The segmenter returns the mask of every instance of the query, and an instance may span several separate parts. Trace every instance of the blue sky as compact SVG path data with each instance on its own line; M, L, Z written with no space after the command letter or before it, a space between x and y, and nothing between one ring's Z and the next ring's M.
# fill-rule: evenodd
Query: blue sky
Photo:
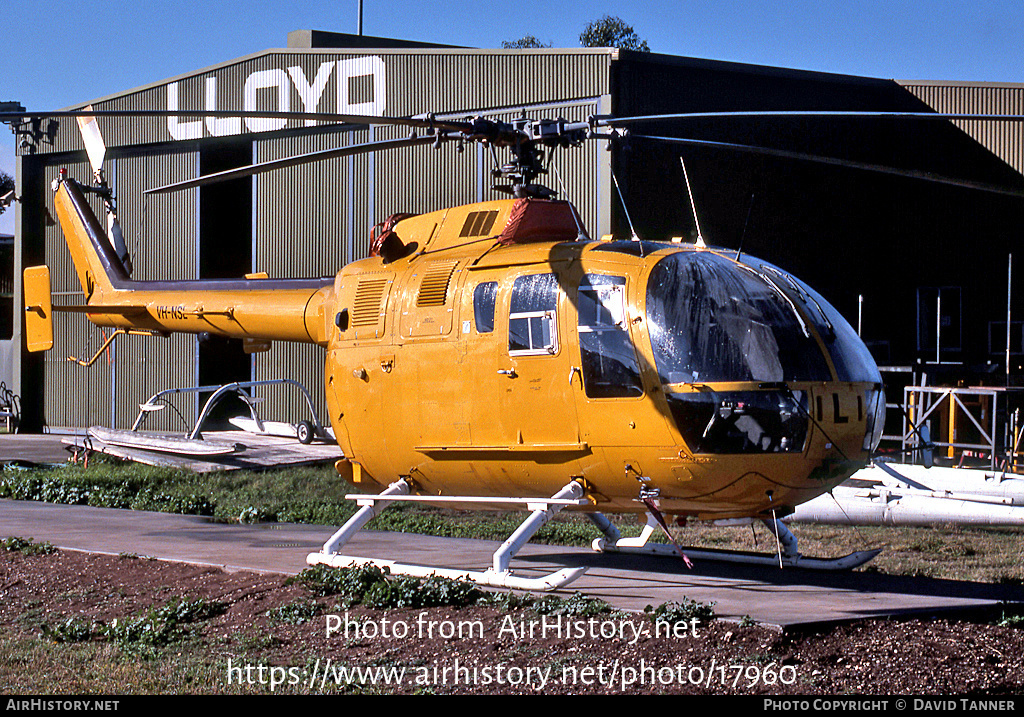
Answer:
M1024 82L1019 46L1024 33L1024 3L1019 0L887 0L834 1L830 0L649 0L640 4L591 0L557 3L546 0L507 0L503 3L482 3L477 0L364 0L364 34L456 45L491 48L529 33L556 47L577 47L579 34L586 23L608 13L628 21L654 52L881 78L1008 82ZM190 0L133 2L82 0L50 8L33 0L4 0L0 17L0 100L17 100L31 110L55 109L88 101L266 49L285 46L289 30L314 29L355 33L358 0L291 0L287 2L260 0ZM13 172L13 136L0 125L0 169ZM13 232L11 212L0 215L0 232Z

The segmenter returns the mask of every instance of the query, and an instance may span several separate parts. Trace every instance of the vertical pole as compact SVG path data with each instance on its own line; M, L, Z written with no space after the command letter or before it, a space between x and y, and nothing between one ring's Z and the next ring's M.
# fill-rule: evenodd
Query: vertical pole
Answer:
M359 0L358 5L357 35L363 36L363 1Z
M941 293L941 289L937 289L936 312L936 363L937 365L941 363Z
M1008 257L1007 284L1006 342L1006 354L1005 358L1006 362L1006 385L1009 386L1011 345L1011 302L1012 286L1011 282L1012 274L1012 252Z
M107 355L111 359L108 366L110 377L110 421L109 425L112 429L116 427L116 411L117 403L116 399L117 377L117 358L116 341L110 347L110 354Z
M862 294L858 296L858 314L857 331L858 337L862 337L862 324L863 302L863 296Z

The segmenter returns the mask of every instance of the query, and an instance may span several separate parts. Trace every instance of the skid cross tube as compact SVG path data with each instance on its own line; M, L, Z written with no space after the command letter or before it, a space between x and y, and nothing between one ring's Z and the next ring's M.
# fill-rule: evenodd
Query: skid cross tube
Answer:
M347 496L358 501L361 509L331 536L319 553L312 553L307 556L307 565L322 564L337 567L348 567L369 564L388 569L393 573L421 577L438 576L471 581L483 586L527 590L555 590L580 577L586 571L585 567L563 569L538 578L517 577L510 568L511 560L540 528L567 505L585 505L584 488L578 481L572 480L550 499L526 498L507 499L503 501L525 504L532 510L531 514L493 554L491 568L482 572L404 564L394 561L341 555L338 551L353 538L363 526L393 502L407 500L415 501L421 498L426 502L437 501L439 496L412 496L412 487L406 479L400 479L376 496ZM443 501L454 503L467 500L456 496L444 496Z

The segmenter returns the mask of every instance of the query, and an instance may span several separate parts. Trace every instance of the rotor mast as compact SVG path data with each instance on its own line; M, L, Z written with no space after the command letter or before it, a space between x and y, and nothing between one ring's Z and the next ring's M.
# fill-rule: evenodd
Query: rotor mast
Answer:
M536 182L537 178L548 173L547 164L551 156L545 153L545 149L579 146L588 137L589 125L582 123L568 123L562 118L556 120L519 118L509 123L478 117L471 119L470 127L461 131L461 139L481 143L488 146L507 148L512 156L511 161L491 170L495 179L507 179L509 184L496 184L493 188L519 198L550 198L557 192Z

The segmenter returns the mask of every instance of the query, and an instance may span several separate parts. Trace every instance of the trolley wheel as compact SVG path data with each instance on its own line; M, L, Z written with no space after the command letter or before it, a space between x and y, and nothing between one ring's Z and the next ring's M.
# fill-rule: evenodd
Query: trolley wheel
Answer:
M312 423L306 419L298 423L296 429L298 439L301 444L311 444L315 436L315 431Z

